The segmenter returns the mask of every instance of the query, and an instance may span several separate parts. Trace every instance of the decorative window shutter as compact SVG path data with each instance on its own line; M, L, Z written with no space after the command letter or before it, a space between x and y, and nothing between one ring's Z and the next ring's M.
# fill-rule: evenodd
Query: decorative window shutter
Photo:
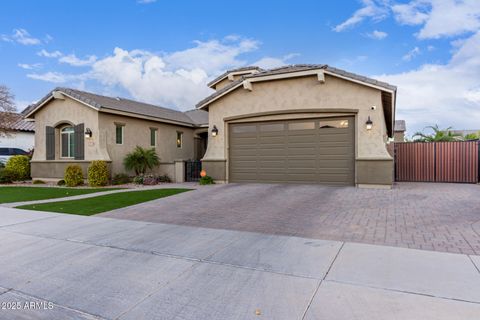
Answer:
M84 134L84 124L83 123L76 125L74 128L74 135L75 155L75 160L84 160L84 149L85 151L84 142L85 137Z
M46 127L46 160L55 160L55 130L53 127L47 126Z

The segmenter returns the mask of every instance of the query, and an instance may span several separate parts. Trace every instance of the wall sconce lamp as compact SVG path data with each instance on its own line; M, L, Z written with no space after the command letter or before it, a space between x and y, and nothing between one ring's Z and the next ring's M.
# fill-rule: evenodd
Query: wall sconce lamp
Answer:
M367 130L371 130L373 126L373 123L369 115L368 118L368 119L365 124L366 124L366 128Z
M216 125L214 125L211 132L212 136L215 137L218 135L218 127L217 129Z
M85 138L91 138L93 134L92 133L91 129L87 128L86 127L85 134Z

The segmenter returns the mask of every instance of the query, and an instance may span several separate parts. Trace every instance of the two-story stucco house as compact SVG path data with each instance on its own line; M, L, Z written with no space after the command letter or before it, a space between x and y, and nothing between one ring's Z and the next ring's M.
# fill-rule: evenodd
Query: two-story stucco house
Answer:
M203 169L218 182L317 183L337 185L390 186L393 180L393 160L387 150L386 143L394 134L396 87L389 84L324 65L295 65L268 70L252 66L228 71L208 83L213 93L198 103L195 111L182 112L125 99L107 97L71 89L57 88L23 112L26 118L36 122L35 153L32 162L32 176L39 178L61 178L67 165L75 162L86 167L91 160L104 160L110 162L112 174L125 172L122 164L123 158L137 145L156 148L162 162L158 171L176 177L176 160L201 159Z

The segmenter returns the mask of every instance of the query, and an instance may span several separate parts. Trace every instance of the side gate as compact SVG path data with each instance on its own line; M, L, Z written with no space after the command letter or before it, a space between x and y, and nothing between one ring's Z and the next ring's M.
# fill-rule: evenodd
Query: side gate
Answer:
M185 181L188 182L196 182L200 180L200 173L202 169L202 165L200 160L187 160L189 161L185 161Z
M468 183L477 183L480 181L479 174L479 163L480 141L456 141L454 142L411 142L395 143L395 180L400 181L423 182L445 182Z

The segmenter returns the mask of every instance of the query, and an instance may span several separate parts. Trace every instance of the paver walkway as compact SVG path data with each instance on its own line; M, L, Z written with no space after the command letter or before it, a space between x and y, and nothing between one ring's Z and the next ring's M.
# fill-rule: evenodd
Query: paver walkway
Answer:
M480 312L480 256L475 256L294 237L93 217L88 217L0 208L0 304L19 306L20 310L0 309L0 319L164 319L199 320L259 319L296 320L304 319L377 320L415 319L428 320L477 320ZM32 303L36 309L24 309Z
M102 214L107 217L194 226L287 235L293 235L302 237L394 246L448 252L471 254L480 254L480 185L420 183L399 183L391 190L360 189L352 187L340 188L312 185L233 184L209 187L201 187L194 191Z

